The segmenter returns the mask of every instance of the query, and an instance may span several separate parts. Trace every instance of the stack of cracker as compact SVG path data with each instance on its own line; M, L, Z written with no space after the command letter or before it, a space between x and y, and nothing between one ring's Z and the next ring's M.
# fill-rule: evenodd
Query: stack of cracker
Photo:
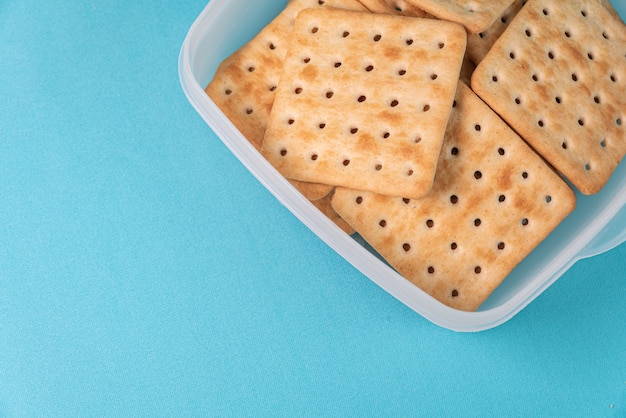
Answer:
M292 0L263 31L222 63L205 91L240 131L275 168L346 233L358 233L402 276L442 303L458 310L475 311L528 254L540 244L575 208L576 196L568 182L585 195L600 191L626 152L626 98L621 94L626 80L626 28L607 0L514 0L466 2L451 0Z

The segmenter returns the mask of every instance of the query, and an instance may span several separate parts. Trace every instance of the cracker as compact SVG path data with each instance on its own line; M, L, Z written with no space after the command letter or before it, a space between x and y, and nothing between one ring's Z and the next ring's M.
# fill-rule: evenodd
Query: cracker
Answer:
M366 9L356 0L292 0L277 17L272 20L259 34L223 61L205 90L209 96L242 134L249 141L259 150L266 129L285 55L296 15L301 9L319 7L335 7L362 10ZM311 185L299 182L292 182L296 188L308 198L314 200L321 194L325 195L331 190L332 186Z
M430 14L438 18L459 23L466 27L469 33L478 33L486 29L512 4L513 0L477 0L469 2L466 0L405 0L406 3L425 11Z
M491 48L495 42L500 36L519 11L528 0L515 0L496 21L486 29L478 33L473 33L468 35L467 54L470 59L476 64L480 62Z
M584 194L594 194L602 189L626 152L626 27L603 5L596 0L529 0L472 74L472 88L533 147Z
M451 115L433 189L423 199L404 199L337 187L331 203L339 215L345 220L404 277L432 296L448 306L465 311L475 311L515 267L525 257L575 208L575 195L568 185L487 106L464 84L460 82L456 98L456 105Z
M360 0L360 2L368 8L372 13L383 13L403 15L413 17L420 17L424 18L428 17L432 18L432 16L408 2L403 0Z
M308 9L299 14L291 44L263 143L262 154L287 178L412 197L418 197L426 193L431 186L464 55L466 35L463 28L455 23L385 14L375 14L326 9Z

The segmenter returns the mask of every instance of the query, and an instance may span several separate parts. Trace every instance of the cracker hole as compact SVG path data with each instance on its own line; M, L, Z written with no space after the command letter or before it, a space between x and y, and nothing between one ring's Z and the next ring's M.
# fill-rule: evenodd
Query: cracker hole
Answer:
M482 127L481 129L481 125L477 124L475 124L474 127L475 131L479 131L477 132L481 131Z
M373 38L374 41L377 42L381 40L382 39L382 35L378 34L376 34Z
M601 102L601 100L599 96L594 96L594 98L593 99L596 104L600 104Z
M294 91L295 94L301 94L303 90L301 87L297 87Z
M413 39L409 39L411 38L407 39L405 40L407 41L405 41L408 46L409 44L409 46L413 44Z
M406 74L406 70L405 69L401 69L399 70L398 71L398 75L403 76Z
M318 4L320 5L324 5L325 4L325 0L318 0Z
M445 43L443 42L439 42L438 44L438 48L441 49L443 49L445 47Z
M292 118L293 119L290 119L286 122L290 125L293 125L295 122L296 121Z
M528 172L525 172L525 170L522 174L522 178L525 179L527 179L529 176Z
M533 81L538 82L539 80L539 78L537 74L533 74L531 78L532 78Z
M341 67L342 63L340 62L335 62L334 65L335 68L337 68Z
M546 203L548 203L548 204L552 202L552 197L549 195L548 194L545 198Z
M384 132L382 135L383 138L386 139L390 137L390 133L388 132Z
M516 99L515 97L515 103L519 105L520 103L521 105L521 100L518 96Z
M402 247L405 252L409 252L411 248L411 247L409 243L404 243L402 246Z
M350 133L352 134L356 134L358 132L358 128L354 127L350 129Z
M248 72L254 72L256 69L257 68L253 66L249 66L251 67L248 67Z
M455 108L456 108L457 104L457 101L455 100L453 100L452 107Z
M594 60L594 56L593 53L589 52L588 51L587 56L589 60Z
M527 29L525 30L525 34L527 37L531 37L532 35L532 34L530 30L531 29Z
M501 203L505 201L506 200L506 196L502 194L503 195L499 195L498 200Z
M232 94L232 90L231 89L227 89L224 91L225 95L230 95Z
M407 169L406 175L410 177L411 176L414 174L414 170L410 169L408 171Z
M562 103L562 99L558 96L555 97L555 101L557 104L561 104Z
M479 32L479 36L481 39L485 37L485 35L482 31L480 34Z
M584 124L585 124L583 119L581 117L579 120L578 118L578 122L577 120L579 126L584 126Z
M374 67L373 65L368 65L365 69L366 72L370 72L373 71Z
M384 220L380 220L379 225L380 227L385 228L387 224L386 220L382 219Z
M381 164L376 164L374 168L375 168L376 171L381 171L383 167Z
M544 127L544 123L543 120L539 120L538 122L538 126L540 127Z
M276 48L275 44L273 43L269 43L268 47L269 47L270 50L275 50Z
M450 245L450 249L454 251L455 250L458 248L458 244L456 242L452 242Z
M284 148L283 147L280 151L280 155L282 156L286 156L287 154L287 150Z
M474 225L475 227L479 227L480 226L482 222L480 218L476 218L474 221Z
M610 80L613 82L616 82L617 80L617 78L615 74L611 74L610 76Z
M344 166L348 166L350 164L350 160L348 159L344 159L342 163Z
M498 150L498 154L502 156L505 155L505 151L504 148L499 148Z
M430 219L426 221L426 226L429 228L433 228L434 226L434 221Z
M311 157L310 157L312 161L316 161L318 159L318 155L316 154L312 154Z
M587 17L587 11L585 10L581 10L581 12L580 12L582 17Z
M357 100L359 100L357 101L361 103L365 101L366 101L366 96L362 95L360 96L359 96Z
M395 107L398 106L399 102L399 101L395 99L391 101L390 104L391 107Z
M568 148L568 144L566 142L562 142L561 146L564 150Z
M528 218L523 218L521 221L521 225L523 226L527 226L529 223L529 222Z
M499 242L497 246L498 250L504 250L506 245L504 242Z
M608 40L609 39L609 35L605 32L602 33L603 38Z
M333 97L334 93L333 91L330 91L326 92L326 98L330 99L331 98Z
M451 155L456 156L459 154L459 149L457 147L453 147L451 150Z
M435 268L433 266L429 266L427 270L429 274L434 274L435 272Z
M432 73L430 77L431 79L432 80L436 80L438 77L438 75L434 73L433 74Z
M402 198L403 202L403 203L408 204L410 203L410 199L408 198Z
M622 126L622 120L623 119L619 118L617 119L616 120L616 125L618 126Z
M567 38L570 38L571 37L571 33L569 31L565 31L564 34Z
M500 19L501 23L506 24L507 22L507 18L504 16L503 15Z
M477 171L474 172L474 178L477 179L477 180L482 178L482 172L477 170Z
M431 108L431 106L427 104L425 106L424 104L423 111L424 112L428 112Z
M600 142L600 146L603 148L606 148L607 144L606 139L602 139Z
M591 169L591 167L589 163L586 163L584 167L586 171L590 171Z
M345 38L347 38L350 34L350 32L349 31L345 31L342 33L342 37Z
M548 16L549 14L549 10L546 8L545 7L542 11L542 12L544 16Z
M276 90L277 86L275 85L270 85L269 87L269 91L272 92L274 92Z
M479 266L476 266L474 269L474 273L477 274L481 274L482 270L483 269Z
M454 297L458 297L459 293L458 290L454 289L451 292L451 296Z
M414 144L419 144L422 140L423 139L419 136L414 139Z
M319 28L318 27L314 27L311 29L311 33L315 33L314 34L318 32L319 30Z
M364 199L360 196L358 196L355 200L356 203L360 205L361 203L362 205L363 200Z
M578 80L578 77L576 73L572 73L571 75L571 79L575 82L579 81Z
M303 62L306 63L308 63L312 60L308 57L304 57L306 58L303 58Z
M492 81L494 82L498 82L498 78L495 74L493 77L492 75Z
M247 115L250 115L255 111L251 108L247 108L245 112L246 112Z
M549 51L548 54L548 58L552 60L556 57L555 56L553 52L551 51Z
M319 129L323 129L327 126L326 125L325 123L321 123L318 125Z
M450 198L450 202L453 204L457 204L458 202L458 196L454 195L451 195Z
M510 52L509 55L509 56L511 59L515 59L515 54L514 52Z

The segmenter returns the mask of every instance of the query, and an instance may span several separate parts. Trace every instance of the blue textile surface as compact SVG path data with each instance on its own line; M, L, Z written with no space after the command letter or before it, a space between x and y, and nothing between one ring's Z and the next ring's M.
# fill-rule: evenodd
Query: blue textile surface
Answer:
M0 4L0 416L499 416L626 417L626 245L578 263L516 317L493 330L470 334L455 333L435 326L396 301L344 261L295 218L235 159L189 104L180 87L177 70L178 53L186 33L208 0L55 2L3 0ZM626 1L615 0L616 7L626 17Z

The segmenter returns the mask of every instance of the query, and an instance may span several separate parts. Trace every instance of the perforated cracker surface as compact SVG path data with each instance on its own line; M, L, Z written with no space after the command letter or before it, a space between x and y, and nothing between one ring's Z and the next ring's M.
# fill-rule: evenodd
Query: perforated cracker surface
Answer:
M512 4L513 0L475 0L471 1L463 0L404 0L406 4L416 7L438 18L447 20L459 23L465 26L470 33L477 33L486 29Z
M222 62L205 90L208 95L242 134L259 150L267 125L283 63L296 15L305 8L333 7L365 11L365 7L356 0L292 0L279 15L268 24L260 33ZM324 196L331 190L331 186L298 182L292 182L308 199L314 200Z
M309 9L299 14L290 51L286 59L262 150L267 159L287 178L337 185L401 196L420 197L431 188L438 157L458 80L466 42L465 30L459 25L448 22L382 14L374 14L325 9Z
M528 142L583 193L592 195L603 188L626 151L626 27L602 3L595 0L529 0L473 73L471 87Z
M451 115L434 185L430 193L421 199L403 199L337 187L332 202L334 209L403 276L446 305L465 311L475 311L521 260L531 252L575 207L575 197L568 185L462 82L457 93L456 105Z

